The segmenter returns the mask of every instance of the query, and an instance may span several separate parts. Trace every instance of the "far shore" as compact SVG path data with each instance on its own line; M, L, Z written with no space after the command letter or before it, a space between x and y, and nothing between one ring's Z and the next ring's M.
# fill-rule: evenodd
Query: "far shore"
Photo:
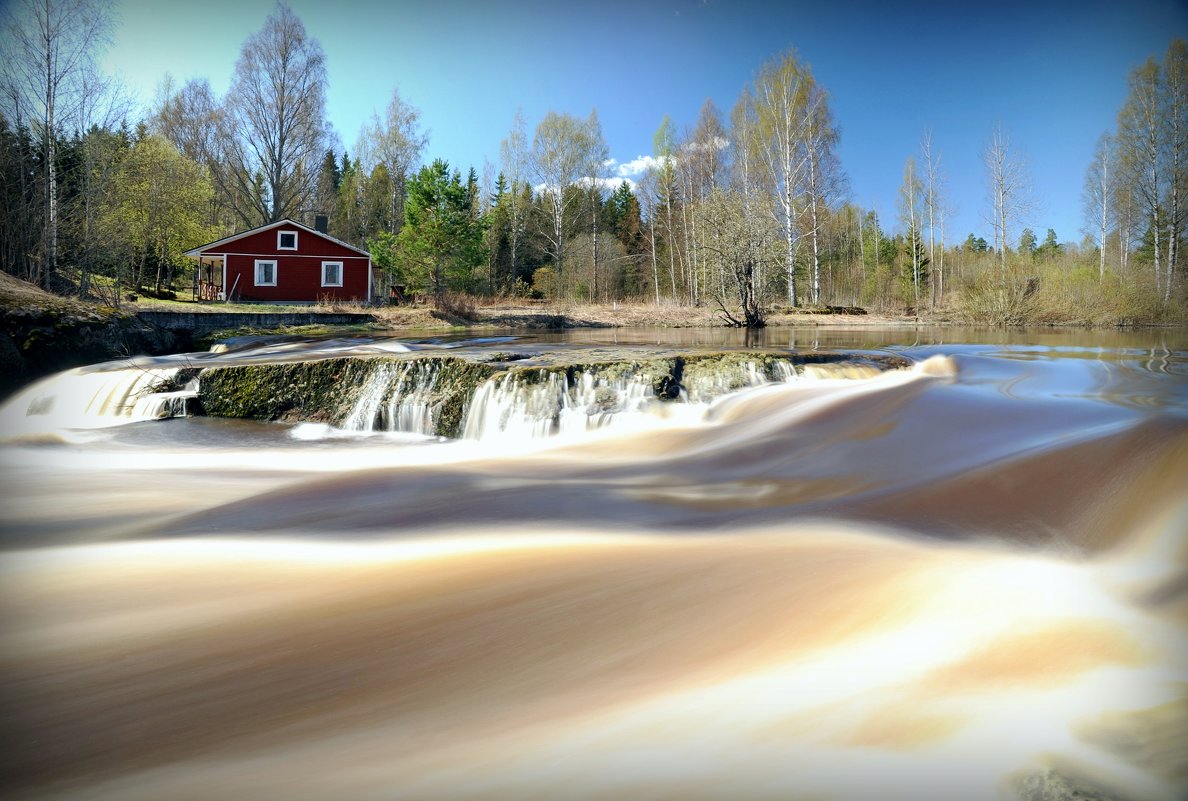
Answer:
M522 299L471 299L465 308L438 308L431 304L368 306L363 304L287 305L162 301L142 297L136 302L122 304L122 313L144 312L190 314L253 315L305 315L314 316L355 315L371 317L370 325L378 330L409 331L468 329L536 330L587 328L732 328L726 316L713 305L654 304L639 302L595 303L533 301ZM1028 321L1021 324L1004 325L965 319L951 309L943 308L917 316L887 311L874 311L857 307L836 307L829 312L808 308L794 310L786 306L778 306L768 312L766 323L769 328L818 327L847 328L1044 328L1122 330L1187 327L1181 323L1149 323L1107 324L1073 320L1057 322Z
M464 309L440 309L430 304L390 306L372 306L345 304L323 305L290 305L203 303L143 299L122 305L121 311L134 313L140 311L198 314L277 314L332 315L351 314L370 315L377 327L393 330L421 330L467 328L492 328L533 330L567 328L713 328L730 327L730 323L719 310L709 305L693 306L666 304L655 305L637 302L597 303L536 302L519 299L487 300ZM767 317L769 327L827 326L836 327L906 327L959 324L944 318L872 313L860 308L836 313L774 311Z

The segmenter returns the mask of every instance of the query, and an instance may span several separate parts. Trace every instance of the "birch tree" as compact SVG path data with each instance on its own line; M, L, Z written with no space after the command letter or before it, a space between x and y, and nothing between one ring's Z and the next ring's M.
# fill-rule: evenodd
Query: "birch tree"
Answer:
M567 233L581 199L581 193L572 191L587 166L587 126L583 121L571 115L549 111L537 126L529 156L529 164L547 209L548 223L541 231L553 259L556 272L556 291L559 297L564 288L564 262Z
M649 166L642 177L639 186L639 196L643 214L647 222L649 237L654 293L654 302L656 306L660 306L660 298L658 264L655 229L657 213L658 182L655 167Z
M527 183L528 146L526 130L522 109L517 109L508 137L501 142L500 150L504 176L510 183L508 198L509 224L508 238L510 254L512 285L519 274L519 250L525 227L524 220L529 206L522 201L523 192Z
M821 277L822 229L827 211L844 184L844 178L835 152L839 138L828 103L828 95L805 68L805 105L801 130L801 145L805 169L802 197L808 220L807 233L810 238L812 257L810 303L821 304Z
M706 199L716 190L724 186L728 159L729 139L720 112L710 99L706 99L686 148L686 170L689 177L689 188L688 195L691 205L691 240L694 251L695 279L694 303L698 303L704 288L702 284L702 271L707 282L712 278L705 269L700 253L702 218ZM724 270L720 258L713 278L720 293L725 281Z
M374 112L370 122L363 127L356 150L365 171L369 173L379 164L383 164L391 181L389 215L389 231L397 235L404 222L404 208L408 179L419 167L422 152L428 143L428 133L420 129L420 111L401 97L398 88L394 90L383 117Z
M1111 200L1114 210L1114 222L1117 234L1119 274L1120 281L1130 273L1130 256L1136 220L1140 214L1131 183L1123 179L1126 171L1115 140L1114 158L1111 163L1116 179L1113 183Z
M924 161L924 183L925 187L924 208L929 231L928 242L929 263L937 266L936 233L938 225L943 229L943 219L944 209L941 194L941 158L939 153L934 153L931 130L926 130L921 141L921 151ZM943 288L943 268L937 268L931 273L934 283L930 299L930 308L934 308ZM943 259L944 246L942 234L940 245L941 254Z
M1099 251L1099 282L1104 281L1106 256L1106 238L1111 217L1110 210L1111 201L1114 196L1114 185L1116 178L1112 169L1114 142L1113 136L1108 132L1099 137L1096 145L1093 159L1087 171L1083 193L1084 214L1087 223L1086 230L1093 233L1098 243Z
M585 146L586 178L588 182L592 233L593 296L596 301L600 299L603 288L600 283L598 255L598 228L603 196L603 180L606 176L609 151L596 110L592 109L586 121Z
M1169 181L1167 251L1168 277L1164 292L1164 303L1169 302L1180 256L1179 244L1188 214L1188 125L1188 46L1183 39L1174 39L1170 45L1165 58L1164 67L1166 95L1166 125Z
M665 115L653 138L654 157L657 163L655 170L657 187L659 198L665 209L666 225L666 241L669 253L670 271L670 283L673 303L677 300L676 237L673 216L673 204L677 191L677 180L675 160L675 133L670 117Z
M243 224L251 226L291 217L299 217L314 193L318 169L327 138L325 115L326 74L325 57L319 42L308 35L302 22L283 2L267 20L263 29L247 38L237 63L227 101L230 171L225 173L244 202L236 210Z
M920 214L923 205L921 196L924 188L917 174L916 159L910 155L905 163L903 181L900 191L900 208L902 221L907 224L908 251L911 261L911 283L913 295L913 312L918 318L920 306L920 282L922 262L920 250L919 233Z
M758 201L762 188L762 154L763 147L758 120L754 95L751 87L747 85L743 89L731 113L731 131L730 135L734 157L731 162L730 185L733 192L742 198L742 213L749 223L758 212ZM761 260L756 266L755 282L759 286L765 286L766 278L763 272L764 266ZM720 286L719 292L725 291Z
M1157 294L1165 293L1161 238L1164 221L1161 215L1161 204L1167 179L1161 145L1165 129L1162 111L1163 80L1160 65L1152 58L1129 75L1129 94L1119 114L1117 135L1121 156L1120 163L1127 183L1141 213L1146 219L1153 234L1154 287Z
M2 110L18 125L28 125L41 143L42 156L40 164L44 205L40 274L35 276L47 289L53 285L57 276L60 215L57 141L62 131L80 124L88 94L95 89L97 51L109 34L110 22L103 5L92 0L19 0L5 9L2 22L4 35L0 41L0 80L3 84L0 96L7 107Z
M987 170L987 190L991 209L990 220L993 227L1000 271L1000 279L1006 281L1006 258L1011 232L1016 224L1027 218L1032 209L1031 189L1028 171L1024 159L1014 150L1006 131L997 125L983 154L983 161Z
M787 282L787 298L790 305L798 305L796 278L796 248L801 235L798 223L797 192L805 166L805 159L800 146L808 95L805 70L794 53L789 51L766 63L755 78L751 92L760 151L776 200L776 215L784 236L784 266Z
M217 139L224 130L223 119L223 110L207 79L192 79L176 89L171 77L167 76L160 89L157 102L150 120L150 130L165 137L187 158L209 167L211 162L217 155Z
M231 155L232 136L226 107L213 91L207 79L192 79L175 89L168 75L160 90L155 110L150 119L150 130L165 137L184 155L204 167L214 186L218 220L230 229L254 217L246 200L242 195L233 165L235 160Z

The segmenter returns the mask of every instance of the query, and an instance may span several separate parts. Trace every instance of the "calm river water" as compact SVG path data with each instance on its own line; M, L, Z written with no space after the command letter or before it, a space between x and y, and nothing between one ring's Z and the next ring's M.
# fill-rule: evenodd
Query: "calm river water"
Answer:
M948 799L1188 799L1188 335L1181 331L1103 332L833 329L769 329L753 340L726 330L586 330L526 337L403 337L396 340L242 343L225 355L141 360L131 370L417 350L537 351L661 345L839 350L907 358L905 370L820 371L691 403L656 404L555 436L500 435L452 442L416 434L199 418L98 420L92 400L111 389L111 370L55 377L0 407L0 793L6 798L117 799Z

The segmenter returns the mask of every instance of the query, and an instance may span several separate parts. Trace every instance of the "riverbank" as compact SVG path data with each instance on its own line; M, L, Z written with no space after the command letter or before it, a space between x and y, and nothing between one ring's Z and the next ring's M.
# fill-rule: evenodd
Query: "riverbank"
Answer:
M242 316L297 315L315 318L301 324L334 324L328 321L337 315L351 315L358 323L365 315L376 326L385 330L436 330L458 328L492 328L532 330L576 328L712 328L730 325L720 311L711 306L691 306L626 302L600 304L489 299L472 299L463 304L448 304L443 308L426 305L411 305L370 307L360 304L340 304L301 306L206 303L141 299L133 310L143 318L156 319L159 315L170 314L197 318L208 315L223 315L235 322ZM947 320L921 321L906 315L871 314L862 309L845 309L826 313L804 310L775 309L768 318L768 326L902 326L946 324ZM242 326L256 325L245 321Z

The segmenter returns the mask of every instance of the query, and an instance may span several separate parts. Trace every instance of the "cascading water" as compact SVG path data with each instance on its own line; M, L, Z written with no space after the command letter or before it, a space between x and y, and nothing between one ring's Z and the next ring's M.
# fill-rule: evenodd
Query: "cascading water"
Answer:
M767 385L809 380L871 378L883 372L874 366L852 364L801 365L799 369L786 359L689 362L685 365L678 395L669 402L658 399L654 376L645 371L635 372L615 366L572 373L545 370L510 372L487 381L477 389L468 405L461 436L473 440L538 438L573 434L657 418L700 419L713 401L733 392Z
M8 436L55 432L67 429L95 429L186 414L188 400L197 395L198 383L193 379L181 390L154 392L154 388L174 382L180 368L126 366L121 368L98 370L77 369L64 372L26 388L0 408L0 431Z
M572 384L563 372L541 371L509 373L484 382L470 400L461 435L467 439L515 438L537 438L578 432L603 427L621 415L636 414L657 403L652 385L645 377L633 374L610 377L589 372L575 374Z
M435 435L440 409L440 402L434 399L434 392L440 373L440 363L432 361L409 361L396 364L385 364L374 371L362 389L354 407L342 424L342 428L349 431L377 431L400 432L428 435Z

